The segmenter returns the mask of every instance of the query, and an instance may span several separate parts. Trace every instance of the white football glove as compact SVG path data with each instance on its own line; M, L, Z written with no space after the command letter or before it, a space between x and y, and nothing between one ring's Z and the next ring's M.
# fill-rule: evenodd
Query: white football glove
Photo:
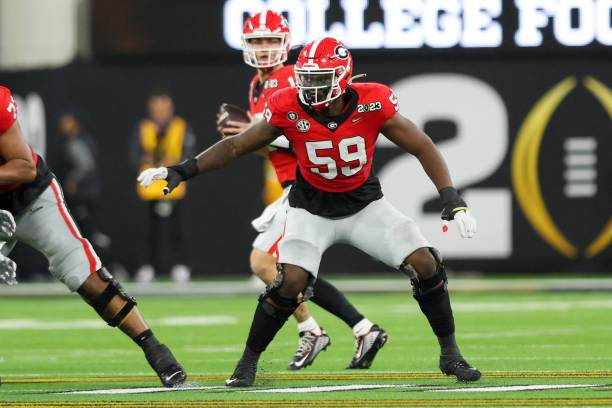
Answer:
M141 186L147 188L154 182L158 180L165 180L168 175L168 169L165 167L159 167L157 168L150 168L145 170L141 172L137 179Z
M4 210L0 210L0 241L6 241L12 237L16 230L16 224L12 214L8 211Z
M461 210L454 213L454 219L458 227L461 237L466 238L472 238L476 232L477 228L477 223L475 218L468 209L464 210ZM449 221L443 219L442 226L443 230L445 233L448 229Z
M18 283L16 279L16 271L17 267L15 262L9 258L5 256L0 254L0 282L6 284L10 286L16 285Z

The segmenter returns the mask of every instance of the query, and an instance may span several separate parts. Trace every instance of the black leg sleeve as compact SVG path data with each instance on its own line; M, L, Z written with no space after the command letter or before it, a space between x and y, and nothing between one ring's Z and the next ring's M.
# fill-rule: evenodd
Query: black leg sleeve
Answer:
M274 306L262 299L257 306L247 340L246 344L249 349L257 353L262 353L273 339L277 333L292 314L295 309L285 310L280 309Z
M453 334L455 330L454 319L448 293L445 284L437 288L431 290L423 295L416 295L414 296L418 303L420 308L427 318L435 334L439 337L445 337Z
M314 295L310 300L319 306L341 319L350 327L352 327L364 318L348 300L342 292L328 282L318 277L314 285Z

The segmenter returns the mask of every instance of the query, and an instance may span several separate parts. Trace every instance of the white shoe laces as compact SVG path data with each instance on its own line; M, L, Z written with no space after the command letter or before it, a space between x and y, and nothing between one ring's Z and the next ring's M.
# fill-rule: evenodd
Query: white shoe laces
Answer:
M315 336L311 331L307 331L300 337L299 344L298 348L294 356L301 358L311 350L313 345L315 341Z

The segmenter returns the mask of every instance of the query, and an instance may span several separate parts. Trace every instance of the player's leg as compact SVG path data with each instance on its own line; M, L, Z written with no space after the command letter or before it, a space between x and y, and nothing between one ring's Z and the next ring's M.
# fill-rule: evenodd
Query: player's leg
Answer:
M273 339L277 333L299 305L298 299L301 293L307 292L307 286L312 284L314 278L302 268L293 265L279 264L279 270L273 282L267 286L265 291L260 297L253 319L243 354L230 378L226 381L226 385L233 387L247 387L253 385L257 369L257 364L261 354Z
M434 248L420 248L408 256L400 268L404 272L410 276L413 287L413 295L422 311L427 318L437 338L441 348L440 359L440 370L447 375L455 375L459 381L476 381L481 377L481 373L475 368L469 365L462 356L455 339L455 325L447 287L447 278L444 265L441 258Z
M328 335L318 324L312 315L306 303L301 302L293 314L296 320L299 334L299 341L298 348L289 364L288 368L292 370L296 370L310 365L321 351L326 349L330 342ZM273 281L277 274L276 257L267 252L254 248L251 253L250 260L250 265L252 270L264 283L269 284ZM260 246L263 243L261 238L266 237L259 237L256 241ZM269 232L264 232L259 236L269 234Z
M266 284L270 284L276 275L276 256L279 242L285 229L285 222L287 211L286 197L285 195L265 208L261 216L252 222L253 227L260 233L253 242L253 250L250 257L251 270ZM316 356L330 344L330 340L327 334L312 315L306 303L301 303L295 311L294 316L297 322L299 337L298 347L289 364L288 369L295 370L311 365Z
M289 208L287 213L284 238L279 242L278 253L278 272L274 280L262 295L257 306L243 355L230 379L225 382L229 386L248 386L253 385L259 357L300 303L298 299L301 294L304 301L312 296L312 286L317 274L322 254L332 241L334 235L333 224L304 210L295 208Z
M350 228L349 234L353 237L351 243L387 264L411 275L411 282L413 286L414 296L429 322L441 345L441 362L444 362L443 372L456 375L458 379L466 381L477 380L481 373L467 365L460 354L454 338L454 321L446 284L447 280L443 263L434 250L429 250L432 246L423 236L415 222L398 211L383 198L372 203L357 214ZM369 219L376 219L377 223L365 222Z
M343 320L353 331L356 341L356 352L353 357L347 368L351 369L358 368L366 369L370 367L377 353L384 345L388 339L387 333L381 328L362 315L348 300L342 292L325 280L320 278L315 282L314 289L314 294L311 301Z
M54 179L51 185L27 208L18 215L16 238L43 253L48 259L51 273L72 291L77 291L98 313L110 326L118 327L138 344L143 350L148 361L159 376L165 386L174 386L183 382L186 374L166 346L159 343L139 312L135 301L102 266L100 260L89 242L82 237L65 205L59 184ZM36 207L34 212L28 210Z

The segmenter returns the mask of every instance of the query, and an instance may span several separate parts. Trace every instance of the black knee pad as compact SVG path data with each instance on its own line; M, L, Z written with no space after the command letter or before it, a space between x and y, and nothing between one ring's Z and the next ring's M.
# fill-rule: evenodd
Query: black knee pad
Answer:
M266 287L264 291L260 296L259 301L270 304L264 300L270 298L280 309L285 310L292 310L292 312L296 309L299 304L297 298L293 298L285 296L279 292L283 282L284 276L283 270L281 265L277 266L278 271L276 276L274 280L268 285Z
M116 327L124 320L137 303L135 299L127 293L121 285L110 273L106 268L103 267L97 271L100 278L105 282L109 282L109 284L102 293L99 294L94 300L92 305L98 314L102 315L107 306L114 296L118 295L127 302L124 305L115 316L114 316L107 322L109 326Z
M403 264L399 267L401 271L410 277L413 288L413 295L416 300L423 300L430 297L434 297L447 291L447 277L444 264L439 252L434 248L428 248L436 262L436 270L434 275L428 278L420 279L414 268L409 264ZM441 282L445 282L438 289L432 290Z
M265 314L274 319L280 321L285 322L292 315L295 310L295 308L286 309L275 306L263 299L260 300L260 305ZM297 308L297 302L296 305Z
M267 298L271 298L279 307L286 308L293 308L293 311L301 303L311 298L314 293L314 283L316 282L316 278L311 274L309 274L309 278L305 287L302 291L302 298L298 300L297 298L292 298L285 296L280 293L280 287L282 286L284 278L283 264L277 264L277 274L274 280L268 285L260 296L260 300Z

